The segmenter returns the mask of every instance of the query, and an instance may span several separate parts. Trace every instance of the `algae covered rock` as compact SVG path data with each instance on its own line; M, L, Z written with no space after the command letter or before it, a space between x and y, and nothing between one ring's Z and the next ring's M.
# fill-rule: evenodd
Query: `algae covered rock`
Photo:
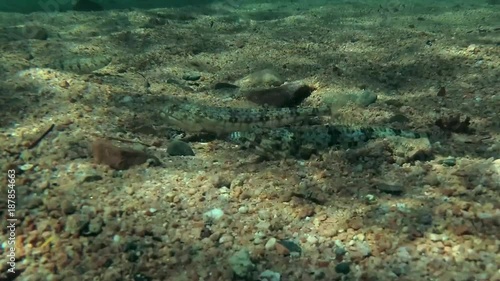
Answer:
M239 278L246 279L250 280L254 270L255 270L255 266L252 262L248 250L242 249L234 254L229 258L229 264L232 270L234 275Z

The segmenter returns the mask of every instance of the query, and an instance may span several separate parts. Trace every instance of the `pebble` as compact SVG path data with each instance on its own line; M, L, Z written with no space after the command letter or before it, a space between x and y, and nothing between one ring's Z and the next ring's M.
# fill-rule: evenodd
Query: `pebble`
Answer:
M259 280L264 281L280 281L281 279L281 277L280 273L271 271L270 270L266 270L259 275Z
M249 209L247 206L241 206L240 208L239 206L238 212L242 214L244 214L248 213Z
M167 149L167 153L171 156L194 156L195 154L194 152L188 143L178 140L173 140L168 144Z
M289 255L293 253L301 254L302 250L300 246L294 242L289 240L282 240L277 243L276 244L276 248L278 251L280 253L284 255Z
M76 210L76 206L69 200L62 200L61 204L61 208L63 212L67 215L73 214Z
M376 188L382 192L394 195L400 195L404 192L404 188L402 185L398 184L379 183L379 184L376 185Z
M100 139L93 142L92 147L92 153L94 160L97 164L104 164L108 166L113 169L120 170L124 170L129 168L135 165L139 165L145 163L151 158L155 164L160 163L159 159L142 151L133 149L116 146L109 141Z
M310 244L316 244L318 242L318 238L314 237L316 236L309 235L306 239L306 241Z
M290 82L277 87L268 88L262 89L248 90L244 92L244 96L250 101L257 104L265 106L284 107L292 107L297 106L302 103L303 100L310 96L314 89L314 88L300 81L296 81Z
M211 210L206 212L203 214L203 218L206 220L212 221L216 221L220 219L224 214L223 210L222 210L218 208L215 208Z
M278 86L284 83L284 80L280 77L278 73L271 69L264 69L259 71L254 72L246 76L235 82L235 84L244 89L253 88L262 88L269 87Z
M34 166L33 164L27 163L22 165L18 168L23 171L27 171L31 170Z
M197 73L189 73L182 76L183 81L184 80L189 81L196 81L200 79L201 77L201 75Z
M260 210L259 209L258 214L259 219L264 220L269 220L271 216L269 212L270 211L264 210Z
M348 274L350 271L350 263L348 262L341 262L335 266L335 271L338 273L344 274Z
M229 259L229 264L235 276L246 280L250 280L251 278L252 273L255 269L255 265L252 263L251 258L249 252L245 249L241 249L241 250L233 254Z
M271 238L266 242L265 246L264 246L266 250L270 250L274 248L275 248L277 241L277 239L273 237Z
M440 162L445 166L447 166L451 167L456 165L456 159L452 157L449 157L445 159Z

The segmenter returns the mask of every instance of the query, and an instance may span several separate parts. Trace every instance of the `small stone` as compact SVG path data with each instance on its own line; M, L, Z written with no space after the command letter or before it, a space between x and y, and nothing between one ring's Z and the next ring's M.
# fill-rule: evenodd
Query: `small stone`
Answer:
M258 214L259 219L264 220L269 220L271 216L269 212L270 211L264 210L260 210L259 209Z
M260 105L264 105L278 107L293 107L301 104L303 100L310 96L315 89L314 87L309 86L304 83L299 81L294 82L286 83L280 86L271 88L257 89L247 90L244 95L248 100Z
M77 234L81 231L82 227L86 225L88 222L86 219L79 215L75 214L68 216L65 223L65 229L64 231L69 233L73 235Z
M373 103L375 103L378 97L375 93L371 92L372 91L363 90L359 95L356 101L356 104L359 106L366 107Z
M352 218L347 222L348 226L354 230L358 230L363 226L363 222L361 217L357 216Z
M23 171L27 171L31 170L34 166L33 164L27 163L22 165L18 168Z
M275 272L268 270L266 270L259 275L259 280L266 281L279 281L281 280L281 276L280 273Z
M380 183L376 185L376 188L382 192L394 195L400 195L403 193L404 189L403 185L397 184Z
M284 256L288 256L290 255L290 251L285 246L280 243L275 243L275 249L278 254Z
M430 233L429 235L429 239L434 242L441 241L441 236L437 234L433 233Z
M477 45L473 44L469 45L467 48L467 52L474 53L472 54L477 54L479 51L479 49Z
M336 246L334 250L335 255L339 257L344 256L347 252L347 251L344 246Z
M360 107L366 107L373 103L377 100L378 96L374 93L370 91L366 90L362 90L360 91L355 91L347 93L339 94L331 93L327 93L325 100L327 104L331 105L334 110L338 109L349 104L353 104Z
M119 147L114 145L110 142L105 140L96 140L92 145L92 151L93 157L95 162L99 164L103 164L107 165L113 169L120 170L124 170L130 168L131 166L138 165L145 163L150 159L156 164L160 162L157 158L142 151L126 148Z
M445 159L440 162L445 166L447 166L452 167L456 165L456 159L452 157L449 157Z
M283 84L283 79L274 71L270 69L265 69L258 71L254 72L238 80L235 84L244 89L274 87Z
M200 79L201 77L201 75L197 73L188 73L190 74L186 74L182 76L182 80L183 79L187 81L196 81Z
M61 208L63 212L67 215L72 214L76 211L76 206L69 200L63 200L61 203Z
M350 271L350 263L348 262L341 262L335 266L335 271L338 273L344 274L348 274Z
M55 197L51 197L53 198L47 198L44 202L45 206L49 212L50 211L51 211L59 209L60 205L59 199Z
M317 238L314 236L311 235L307 237L306 241L310 244L316 244L318 242L318 238Z
M377 197L375 195L371 194L367 194L364 198L365 203L368 204L375 204L377 201Z
M223 210L222 210L218 208L215 208L211 210L204 213L203 216L205 220L212 221L216 221L220 219L224 214Z
M102 232L103 221L100 217L96 217L91 220L90 221L82 230L80 233L83 236L95 236Z
M266 242L265 246L264 246L266 250L270 250L274 248L275 248L277 242L276 238L272 237L274 238L271 238Z
M242 278L246 280L250 280L253 272L255 269L255 265L252 263L251 258L249 252L245 249L241 249L241 250L232 255L229 259L229 264L233 272L238 278Z
M296 253L300 255L302 250L299 245L292 241L288 240L282 240L277 243L276 244L276 249L278 252L279 253L286 256L292 254L292 253Z
M241 206L240 208L239 206L238 212L242 214L244 214L248 213L249 209L247 206Z
M194 152L188 143L179 140L175 140L171 142L170 142L167 147L167 153L171 156L194 156L195 154Z
M155 212L156 214L157 209L155 208L148 208L150 209L146 210L145 215L150 216L152 216Z

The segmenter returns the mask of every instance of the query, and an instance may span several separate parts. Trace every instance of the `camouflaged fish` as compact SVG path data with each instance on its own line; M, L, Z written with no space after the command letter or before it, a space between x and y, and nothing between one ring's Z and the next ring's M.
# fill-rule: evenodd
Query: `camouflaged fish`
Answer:
M75 73L80 74L88 74L105 67L112 61L112 57L108 56L94 56L90 57L74 57L67 59L63 58L56 61L46 66L55 69L62 71L66 71Z
M307 158L313 153L333 147L353 148L359 146L360 144L372 139L396 136L407 138L426 138L427 135L413 132L387 128L351 128L344 126L322 125L270 129L264 129L262 128L250 131L230 133L228 140L244 147L256 149L258 153L269 158L285 158L289 156L301 158Z
M237 131L241 132L258 130L260 128L277 128L318 116L327 115L330 113L330 109L326 107L322 108L245 108L215 107L187 104L182 104L168 105L162 110L162 114L168 124L189 132L209 132L219 134L227 134Z

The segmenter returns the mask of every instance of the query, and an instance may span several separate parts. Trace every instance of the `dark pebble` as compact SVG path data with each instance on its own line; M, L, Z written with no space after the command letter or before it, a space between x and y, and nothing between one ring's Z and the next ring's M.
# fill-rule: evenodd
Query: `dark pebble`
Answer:
M199 74L187 74L182 77L182 79L183 79L187 81L196 81L200 79L201 77L201 75Z
M171 156L194 156L195 154L191 147L190 147L188 143L179 140L175 140L171 142L170 142L167 147L167 153Z
M344 274L348 274L350 271L350 263L347 262L343 262L338 264L335 266L335 271L338 273Z
M382 192L394 195L400 195L402 194L404 190L403 186L396 184L389 184L381 183L376 186L378 190L379 190Z
M281 244L281 245L288 249L290 253L295 252L300 254L301 252L302 251L300 246L294 242L289 240L282 240L277 242Z

